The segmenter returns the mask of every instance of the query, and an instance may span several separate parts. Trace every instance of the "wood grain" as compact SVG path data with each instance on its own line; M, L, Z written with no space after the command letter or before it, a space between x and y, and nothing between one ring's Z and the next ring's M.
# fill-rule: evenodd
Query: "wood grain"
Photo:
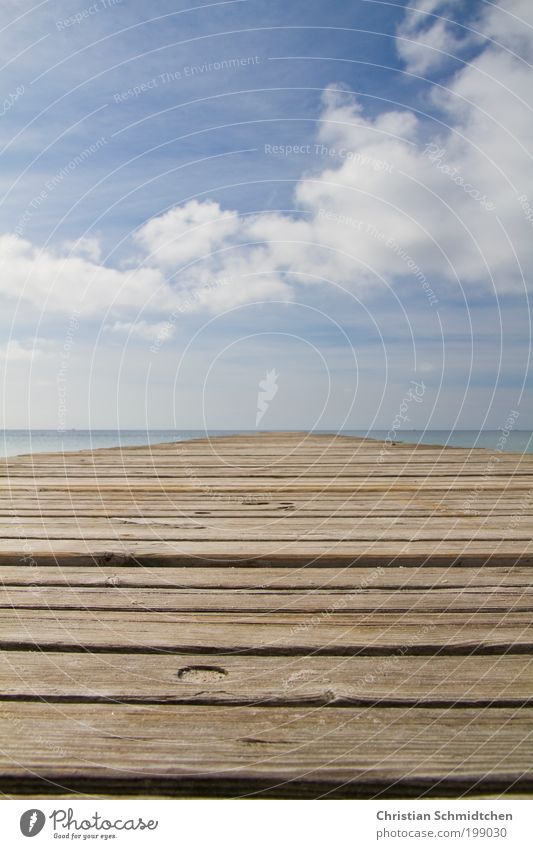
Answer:
M527 794L533 793L533 456L485 450L391 444L334 435L271 433L170 444L8 458L0 464L0 790L13 797L89 795L344 797Z
M445 567L441 568L425 565L417 568L397 567L346 567L341 569L308 567L304 568L275 567L258 569L235 566L199 567L193 563L188 567L157 567L149 565L142 567L114 566L85 567L49 566L29 569L20 563L15 566L6 566L2 568L3 587L39 586L48 587L94 587L137 588L256 589L335 589L352 590L372 587L392 590L441 588L454 589L478 587L488 589L507 587L530 589L533 583L533 568L507 565L498 567L484 566L479 568Z
M0 705L0 789L20 792L41 787L95 790L104 786L122 792L161 790L176 796L215 795L249 796L257 793L291 797L324 795L346 797L448 795L470 792L532 791L532 710L463 708L431 709L420 707L386 708L341 708L329 707L285 708L170 705L166 706L41 704L25 702Z
M0 589L0 609L99 610L132 610L185 612L190 611L231 612L237 609L242 612L287 613L320 613L326 611L330 616L337 612L436 612L449 611L471 614L488 611L507 612L527 611L533 614L533 587L505 588L496 586L490 589L463 587L454 590L445 588L433 590L387 589L379 591L356 587L350 590L325 591L320 589L306 591L285 589L281 592L270 590L239 590L151 588L125 588L109 585L105 588L65 587L32 587Z
M106 700L119 702L224 704L331 705L367 704L396 705L409 704L458 706L533 705L533 659L520 656L407 656L402 654L380 657L327 657L298 655L289 657L243 656L231 654L209 655L90 653L76 652L0 651L0 685L3 699L61 701L88 701Z
M311 652L334 656L356 654L379 655L395 653L423 654L450 653L529 653L533 651L533 620L530 612L442 613L327 613L306 614L298 613L161 613L140 611L37 610L0 610L0 648L35 648L96 651L123 650L134 652L153 651L272 654L300 654Z

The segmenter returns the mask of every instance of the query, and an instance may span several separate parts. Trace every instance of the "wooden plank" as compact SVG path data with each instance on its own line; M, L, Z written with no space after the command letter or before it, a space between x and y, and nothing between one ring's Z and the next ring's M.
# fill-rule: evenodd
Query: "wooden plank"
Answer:
M433 489L429 480L423 490L386 490L373 501L369 500L364 490L354 489L340 495L325 488L309 492L294 492L287 496L278 491L258 493L258 501L241 502L251 507L259 503L263 506L272 505L278 506L287 505L305 506L310 504L331 507L347 506L359 508L365 506L370 511L377 506L434 505L462 506L465 500L463 491ZM138 490L130 492L126 489L120 490L115 494L106 488L101 491L91 488L76 495L82 505L91 503L124 504L166 505L177 510L182 505L203 507L211 501L216 504L214 493L209 490L197 492L168 493L164 488L160 487L152 491ZM476 490L475 495L481 504L491 505L500 503L503 508L507 502L523 504L524 509L530 509L529 499L525 499L522 492L502 483L501 487L487 492ZM37 484L26 491L18 490L11 493L5 490L0 492L0 503L11 510L29 500L37 505L42 497ZM72 507L75 503L69 490L59 486L46 489L46 503L66 504ZM245 498L247 493L237 493L236 497Z
M0 489L10 492L60 490L75 493L79 492L124 490L129 488L142 492L156 492L181 493L218 492L260 494L275 492L279 495L295 491L301 493L324 492L336 493L367 492L389 492L392 488L397 492L423 492L425 488L440 492L505 491L510 487L508 474L500 478L496 475L467 474L443 476L434 475L420 476L412 475L382 476L370 475L359 477L303 476L297 477L251 476L245 475L239 478L225 476L196 478L188 477L169 477L163 480L155 477L124 476L64 477L40 477L37 483L35 476L0 478ZM513 476L512 483L513 491L527 493L531 490L532 475Z
M166 540L146 541L111 539L30 540L25 538L22 526L16 539L3 539L0 544L0 566L11 565L17 560L26 565L46 566L57 565L70 566L74 565L89 566L101 563L105 565L188 566L193 563L198 566L232 565L266 567L277 565L304 566L308 565L338 567L357 565L366 566L464 566L533 565L533 540L478 541L444 540L408 542L394 541L360 541L323 543L303 540L279 542L256 541L248 542L170 541Z
M364 612L439 612L452 610L456 613L523 611L533 612L533 587L505 588L497 586L490 589L471 588L414 590L409 588L379 590L357 587L346 591L302 590L286 590L279 592L268 590L250 590L171 589L121 588L110 585L103 588L65 587L46 587L0 588L0 609L99 610L118 610L221 612L307 613Z
M487 470L487 463L415 463L408 460L403 463L366 463L358 462L342 463L308 462L259 465L255 464L225 466L211 463L195 463L193 467L163 463L158 465L148 462L131 463L121 467L118 463L100 464L92 466L71 463L63 465L43 464L38 467L48 480L55 477L64 478L67 471L69 477L94 479L119 476L144 478L149 477L163 479L192 477L193 471L203 478L222 476L231 478L252 477L298 478L303 472L309 472L316 477L331 477L362 478L372 475L387 477L396 477L403 474L414 476L432 475L437 476L483 476ZM502 462L490 471L491 476L503 475L512 477L533 476L533 463L521 462ZM18 478L31 478L35 465L12 464L8 466L0 466L1 482Z
M33 789L57 791L57 785L70 790L130 792L142 786L146 794L165 790L177 796L265 793L295 796L314 796L328 793L341 796L410 795L454 795L474 789L478 792L531 791L533 781L532 710L527 708L456 708L452 709L400 708L285 708L166 705L48 705L44 712L40 704L3 702L0 711L0 789L13 793Z
M19 493L0 501L0 515L13 519L24 515L47 516L56 513L69 516L100 514L113 517L123 514L161 517L190 515L269 516L277 517L281 515L311 516L368 517L417 515L426 516L452 515L463 516L496 514L495 518L517 513L526 517L533 515L532 500L514 492L476 493L474 503L470 496L433 492L399 494L395 493L384 493L373 499L358 493L350 493L344 498L315 492L305 496L295 492L288 497L275 498L269 493L252 497L244 495L217 497L187 493L171 496L158 493L136 493L127 501L122 493L114 494L99 492L80 494L75 498L63 492L47 492L46 499L38 493Z
M55 518L24 518L24 533L51 536L55 533L66 533L78 529L92 533L100 532L101 537L108 536L109 532L119 533L123 531L153 529L163 532L177 531L237 532L244 533L262 530L265 534L298 532L305 535L311 532L336 534L338 538L350 533L358 534L373 533L374 537L390 532L409 531L413 533L432 532L442 538L453 531L466 531L472 534L493 531L508 531L515 526L505 517L462 516L458 517L436 516L421 517L411 516L391 516L381 517L367 516L363 518L328 516L318 522L316 517L303 518L297 515L288 516L280 515L267 522L264 517L229 517L185 516L156 518L152 516L121 516L118 512L107 518L84 518L78 515ZM9 538L16 530L17 521L12 518L8 521L0 521L0 538ZM523 515L517 526L533 534L533 516Z
M500 494L477 499L474 507L464 498L414 496L403 499L390 497L371 501L367 498L326 499L317 494L307 498L301 498L296 494L284 501L277 501L269 497L235 501L228 499L192 499L184 495L176 499L138 496L129 501L96 493L73 499L68 497L49 495L44 501L35 495L10 498L0 504L0 516L5 520L25 516L47 517L57 515L114 517L122 514L148 516L158 518L204 515L235 517L243 516L274 518L284 515L352 518L365 517L394 517L411 516L428 517L449 516L466 517L474 515L501 517L519 512L526 518L533 516L533 506L521 496Z
M440 507L430 508L419 505L408 505L369 510L339 507L328 510L327 505L319 507L301 507L289 506L271 509L260 504L240 504L219 502L212 508L208 503L189 511L186 507L170 509L162 507L130 504L101 506L93 505L80 506L77 511L74 506L53 507L55 505L31 506L27 500L24 506L10 513L0 511L0 519L4 525L10 523L9 531L15 525L34 524L31 520L77 519L84 525L92 518L115 520L122 513L121 522L126 518L133 524L149 523L152 518L155 524L167 523L167 520L175 520L175 525L185 518L198 521L210 519L212 524L221 519L230 518L237 519L246 511L246 519L254 518L256 526L262 521L277 520L281 515L322 520L327 519L332 515L348 519L377 518L388 519L392 517L415 520L430 520L435 516L442 516L450 519L474 517L487 520L490 527L494 527L491 523L493 518L497 526L513 524L519 525L531 523L533 514L521 510L520 505L507 505L506 509L501 509L496 503L485 508L476 505L475 514L467 507L457 509ZM253 509L244 511L245 506Z
M484 463L491 462L495 464L504 463L531 464L533 455L513 452L498 453L487 449L433 448L429 446L397 447L392 448L379 443L370 448L359 445L355 447L323 445L311 447L292 447L283 445L264 447L259 439L254 445L244 445L237 439L237 443L222 450L218 443L215 448L192 449L192 443L181 443L178 447L170 445L165 451L163 445L153 452L137 449L97 449L77 452L23 455L0 459L0 467L9 467L13 465L30 466L41 464L51 466L64 466L72 464L83 466L105 465L116 462L120 464L169 462L183 464L189 461L198 463L220 461L230 466L242 463L265 463L276 464L305 461L312 462L320 461L346 463L358 460L369 463L378 460L394 464L407 462Z
M397 655L385 657L264 657L225 655L179 655L107 654L29 651L0 652L0 686L2 698L87 701L108 700L155 703L254 704L306 704L335 705L346 704L486 706L533 705L533 656L469 657L458 656L426 657Z
M378 468L385 472L390 468L394 472L407 470L411 467L418 469L429 469L437 472L442 469L459 472L463 470L474 469L487 474L496 473L502 468L530 473L533 467L532 456L467 457L463 456L405 455L401 457L382 456L378 453L371 455L310 456L301 454L290 457L278 452L276 456L262 457L254 453L248 457L241 455L233 457L198 456L124 457L118 456L105 460L95 458L91 462L37 460L30 462L16 460L10 463L0 463L0 474L7 477L12 472L32 473L36 465L52 474L61 473L66 470L78 470L83 474L92 474L95 470L110 471L115 470L117 474L127 474L129 470L167 472L177 472L181 474L191 474L197 470L224 471L229 477L236 471L266 471L271 470L277 474L293 469L298 470L345 469L357 474Z
M206 522L164 521L157 522L129 518L122 521L104 520L84 523L80 520L64 521L60 524L50 519L40 524L25 522L21 525L0 526L0 546L23 537L26 541L35 540L85 542L96 541L123 542L153 542L172 543L205 542L211 545L233 543L297 542L306 543L347 543L352 541L359 546L363 543L448 542L483 543L508 541L530 543L533 538L532 522L506 523L473 522L469 524L456 524L453 519L439 526L430 521L416 523L412 521L371 524L370 520L342 527L310 520L306 526L299 525L295 519L293 528L290 522L249 522L234 520L218 521L212 525Z
M93 586L125 588L134 587L229 589L309 589L332 588L348 590L369 587L394 589L398 588L425 589L436 587L454 588L473 587L489 588L498 587L531 588L533 584L533 568L508 566L475 568L391 567L328 569L308 567L302 568L279 567L258 569L232 566L212 568L196 567L193 562L189 567L113 567L49 567L29 568L24 565L2 567L3 586Z
M142 652L158 651L270 654L300 654L310 651L325 655L378 654L493 653L531 653L533 649L533 621L530 613L423 613L318 613L314 614L292 613L158 613L141 611L35 610L5 610L0 610L0 649L42 648L48 650L78 650L82 647L89 650Z

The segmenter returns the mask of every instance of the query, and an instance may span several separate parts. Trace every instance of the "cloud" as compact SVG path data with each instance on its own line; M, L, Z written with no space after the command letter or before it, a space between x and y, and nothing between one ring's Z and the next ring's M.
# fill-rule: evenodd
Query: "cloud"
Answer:
M210 254L239 229L239 221L237 213L233 211L222 211L218 203L212 201L200 202L193 200L182 206L172 209L163 215L153 219L140 228L135 237L138 243L149 252L149 259L164 267L176 268Z
M6 363L28 363L45 356L45 351L41 348L36 346L37 340L33 346L29 347L14 339L10 339L5 345L0 348L0 360Z
M475 32L456 25L454 21L454 12L461 8L459 0L415 0L407 6L405 16L397 31L398 38L397 49L409 72L422 75L446 65L451 58L460 56L463 51L479 42L479 37Z
M411 68L435 68L436 46L449 48L454 39L477 50L477 55L431 95L440 120L434 121L406 108L390 107L369 116L358 99L338 83L326 89L313 143L314 158L294 190L295 214L271 212L243 215L212 200L191 200L145 222L134 235L130 257L120 269L102 263L96 240L82 239L60 251L40 250L22 238L7 234L0 238L0 291L52 312L78 311L93 315L113 314L110 330L149 339L154 324L132 319L143 309L168 321L171 315L202 310L217 312L254 300L292 300L301 286L340 286L352 292L410 291L429 301L428 290L439 302L463 296L463 290L503 294L520 292L533 266L533 171L527 145L533 134L533 70L509 51L524 46L523 33L533 18L533 6L523 0L512 0L504 7L480 7L475 26L486 40L497 36L502 46L455 30L452 25L417 13L450 14L459 5L452 1L426 0L408 8L401 32L409 32L419 51L406 58ZM405 42L398 39L398 49L406 59Z
M533 9L530 0L506 0L505 5L490 4L483 9L480 26L486 36L503 45L523 58L530 61L533 59Z
M112 307L140 307L152 302L155 308L167 308L171 303L173 294L160 271L154 268L136 268L124 271L109 267L70 253L63 255L35 247L28 241L12 234L0 236L0 292L9 297L29 302L38 309L58 313L69 313L75 311L85 314L100 314Z
M95 263L100 260L102 251L98 239L91 237L83 237L75 241L67 241L63 243L62 247L65 253L83 257Z
M165 341L171 338L174 334L175 328L169 321L157 322L150 322L143 320L135 322L126 322L116 321L112 324L106 325L105 330L113 333L130 337L131 336L145 340L152 341L159 339Z
M532 8L530 0L506 0L505 4L473 4L466 9L470 13L467 20L461 22L458 13L464 13L465 5L461 0L413 0L407 6L404 18L397 30L397 49L408 70L413 73L422 74L442 68L453 58L461 58L469 50L493 46L497 48L502 46L526 59L533 58L532 19Z
M296 184L294 205L301 210L300 215L265 213L237 218L211 202L180 210L177 237L183 239L182 221L207 222L202 258L184 274L193 286L201 280L224 275L234 281L198 305L215 309L256 296L290 298L300 283L324 285L324 279L354 292L397 287L399 282L431 301L428 292L434 290L434 300L462 297L465 290L495 292L498 296L522 291L533 263L532 217L533 199L533 172L527 146L533 132L533 70L509 51L522 43L524 27L533 19L533 7L520 0L512 0L504 10L493 6L478 14L475 25L481 35L446 28L447 48L460 39L460 47L479 48L476 56L432 96L442 120L433 123L406 108L390 108L367 117L361 103L340 84L326 88L316 137L318 166ZM420 11L452 14L458 3L426 0L417 6ZM144 246L156 252L161 243L149 235L160 232L157 220L144 230ZM405 25L415 33L415 10L408 9ZM164 216L165 239L171 243L172 217ZM496 32L502 46L486 41Z

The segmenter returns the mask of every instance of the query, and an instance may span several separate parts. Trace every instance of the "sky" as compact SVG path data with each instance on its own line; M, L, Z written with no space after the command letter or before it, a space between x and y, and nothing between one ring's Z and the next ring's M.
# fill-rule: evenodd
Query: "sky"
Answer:
M2 100L0 104L0 358L3 428L323 429L485 429L533 427L530 363L530 293L533 264L533 4L528 0L396 0L229 0L223 2L104 0L3 0L0 9Z

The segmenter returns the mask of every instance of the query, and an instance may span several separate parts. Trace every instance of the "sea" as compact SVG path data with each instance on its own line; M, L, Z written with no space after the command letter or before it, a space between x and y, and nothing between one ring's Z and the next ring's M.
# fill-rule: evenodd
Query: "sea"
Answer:
M110 447L137 446L229 435L250 434L257 431L217 430L207 431L199 430L70 430L66 431L48 430L11 430L0 430L0 457L14 456L31 453L75 451ZM502 431L498 430L406 430L397 432L395 442L430 444L444 446L484 448L496 452L506 451L522 453L533 453L533 432L521 430ZM337 432L346 436L367 437L384 441L389 432L381 430L345 430ZM316 431L314 433L337 433L336 431Z

